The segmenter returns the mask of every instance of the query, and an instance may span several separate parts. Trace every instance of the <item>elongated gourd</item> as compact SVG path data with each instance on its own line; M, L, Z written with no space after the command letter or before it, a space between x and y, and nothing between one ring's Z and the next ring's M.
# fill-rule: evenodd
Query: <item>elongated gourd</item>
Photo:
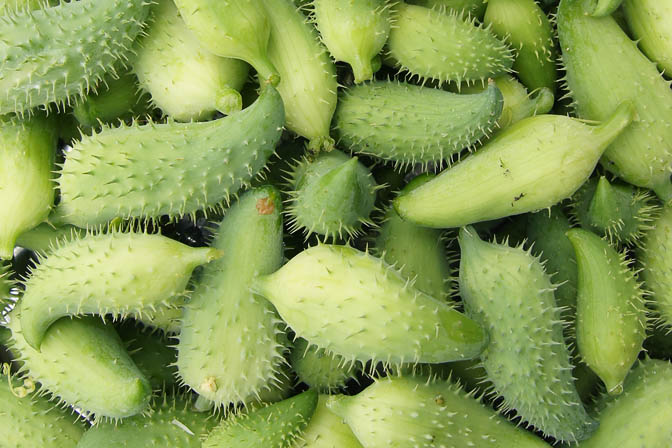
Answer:
M418 290L396 270L379 259L350 247L321 244L310 248L296 256L274 274L258 277L253 288L272 302L285 322L293 329L297 336L318 347L342 356L349 361L381 361L394 365L406 362L442 362L477 357L487 343L485 333L477 324L445 303Z
M421 377L391 377L378 380L355 396L331 396L327 402L327 407L346 422L363 445L368 448L402 448L414 446L431 447L481 447L504 448L512 447L523 448L535 448L550 447L543 440L511 423L481 402L474 394L463 391L459 385L443 380L431 380Z
M259 0L176 0L175 3L183 20L205 48L212 53L221 57L240 59L247 62L255 68L259 75L261 83L266 82L277 84L278 74L273 64L269 59L268 49L271 30L270 17L275 11L267 11L263 3Z
M652 223L652 227L645 235L642 246L637 255L638 261L642 267L642 277L648 290L651 291L652 304L658 315L659 322L666 327L672 327L672 207L666 206L659 217Z
M329 395L319 395L316 409L308 425L305 429L300 438L292 448L363 448L361 444L355 436L347 424L339 417L328 409L326 405Z
M625 0L623 9L626 20L635 38L637 38L639 47L668 75L672 72L672 0Z
M509 47L498 39L487 29L476 25L473 20L464 20L460 13L443 9L432 9L400 2L394 5L392 9L393 26L388 41L389 56L395 63L397 68L407 71L412 75L422 78L434 79L440 82L463 82L472 83L477 81L484 83L488 78L498 76L510 71L513 61L513 55Z
M4 117L0 122L0 202L2 206L2 213L0 217L0 259L11 259L16 241L20 234L36 226L46 219L54 203L54 189L53 174L57 137L54 120L40 116L35 116L25 120Z
M607 242L591 232L581 229L572 229L566 233L575 250L578 268L578 280L576 337L580 355L585 362L604 382L609 394L620 394L623 390L623 382L641 350L646 334L646 310L643 299L643 293L633 271L628 268L624 253L618 254Z
M444 171L432 181L394 200L394 207L402 218L423 226L442 228L457 227L538 210L549 207L570 196L588 179L604 150L632 122L634 111L631 104L626 103L619 106L605 123L598 126L589 126L566 116L545 115L528 118L517 123L499 134L481 149L458 164ZM551 183L547 181L552 177L556 180Z
M272 86L266 85L257 102L242 111L214 121L193 123L176 123L123 126L116 128L105 128L97 134L85 137L74 145L62 167L58 181L62 200L57 210L62 221L82 227L100 225L118 216L126 219L139 218L157 218L163 215L177 217L219 207L232 196L263 168L279 140L284 122L284 116L281 98Z
M296 8L292 0L252 0L264 4L269 12L271 31L268 51L270 60L280 75L280 82L277 87L285 106L288 129L309 140L309 148L314 151L331 150L334 142L330 135L330 127L337 101L337 90L336 69L325 48L320 42L316 31L299 9Z
M492 82L484 92L469 94L459 94L392 81L377 81L345 89L341 95L334 122L339 136L339 143L352 151L374 156L403 167L408 165L442 163L458 152L492 133L502 112L503 98L498 88Z
M63 2L55 6L33 11L25 10L9 13L0 17L0 58L3 62L0 73L0 114L15 113L22 114L33 108L53 103L62 104L71 102L70 98L84 95L101 80L104 74L114 70L115 63L125 60L131 54L133 41L143 30L150 3L143 0L84 0L72 2Z
M229 209L216 234L213 247L224 252L224 257L205 267L190 301L185 307L178 344L178 372L181 381L218 406L245 401L256 396L271 383L277 383L284 349L280 339L279 321L268 302L250 292L250 285L256 276L272 273L283 264L283 247L282 206L279 192L273 187L265 186L247 192Z
M355 82L359 83L371 79L374 73L371 63L372 59L380 53L388 38L391 24L389 5L385 0L356 0L344 2L329 0L316 0L312 2L313 10L313 17L321 36L322 40L335 60L347 62L353 68Z
M662 201L672 200L672 183L669 178L672 167L672 127L668 125L672 120L672 91L667 81L662 78L655 65L644 56L611 16L595 18L585 14L585 0L561 0L557 16L558 31L566 74L566 84L579 117L592 120L604 120L611 116L616 106L625 101L632 101L638 117L605 151L601 165L632 185L653 189Z
M356 369L354 365L341 356L327 352L309 344L305 339L298 338L295 342L289 357L289 362L300 381L317 390L323 393L330 393L346 387L348 381L355 378Z
M144 312L153 312L157 306L169 306L171 298L184 294L192 272L198 266L221 256L221 252L211 248L193 248L163 236L132 232L128 233L113 232L106 234L89 235L56 249L34 269L25 283L25 292L22 299L21 325L23 337L30 346L39 350L42 339L49 326L62 317L89 314L111 315L115 317L122 317L128 314L140 315Z
M106 418L119 419L137 414L146 410L151 397L152 391L149 381L133 362L113 327L104 325L98 317L86 317L79 319L60 319L48 331L41 346L41 351L34 350L25 340L21 330L20 303L10 314L9 327L12 333L10 350L22 364L21 370L40 383L43 389L60 402L79 408L85 413L93 413L99 419Z
M28 10L32 10L41 9L47 6L54 6L58 4L58 0L0 0L0 11L10 12L15 11Z
M238 59L220 57L206 50L179 15L177 8L172 0L162 0L153 8L154 18L145 37L139 42L137 53L132 60L133 70L137 76L141 87L151 95L153 103L169 116L179 121L197 121L211 118L217 110L226 114L242 110L242 99L239 91L248 79L248 64Z
M482 241L471 226L460 230L459 240L461 252L459 285L466 313L486 329L490 337L489 344L481 356L482 363L493 386L493 390L502 400L501 409L514 410L520 419L559 441L574 442L586 439L597 425L586 412L577 393L571 373L570 355L563 336L563 323L554 298L554 287L540 260L521 248Z

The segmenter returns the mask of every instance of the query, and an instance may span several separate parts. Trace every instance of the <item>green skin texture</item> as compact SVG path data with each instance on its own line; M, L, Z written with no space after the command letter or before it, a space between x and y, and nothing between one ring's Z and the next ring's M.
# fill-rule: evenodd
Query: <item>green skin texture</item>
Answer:
M0 427L2 431L0 438L0 448L29 447L52 448L75 448L84 431L84 425L75 421L77 417L69 412L57 408L45 398L35 394L20 398L15 395L8 383L8 379L3 374L0 378L0 403L2 403L2 412L0 412ZM21 380L10 380L13 388L21 387Z
M317 406L318 396L316 390L311 389L296 396L268 406L242 414L237 415L225 420L211 432L203 442L202 448L290 448L295 440L307 426Z
M663 209L659 218L653 223L652 228L647 233L644 239L642 248L639 252L637 258L643 269L642 276L647 289L651 291L653 304L660 318L660 323L667 327L672 327L672 209L668 206Z
M337 102L337 90L336 69L327 51L320 42L317 31L291 0L255 0L265 5L270 14L271 33L268 50L270 59L280 75L280 82L277 87L285 106L288 129L310 141L309 148L314 151L333 149L333 139L329 136L331 123Z
M606 400L608 404L599 414L600 426L591 438L580 444L580 448L594 448L613 447L628 448L661 447L668 446L672 436L672 428L669 423L669 417L672 412L672 402L669 398L672 381L672 365L666 361L646 359L633 369L626 381L624 387L624 393L614 399Z
M101 80L103 75L109 71L114 72L114 65L119 61L123 61L132 53L132 41L142 32L150 3L143 0L85 0L72 2L64 2L54 7L32 11L19 12L0 18L0 33L3 37L0 47L0 58L4 61L0 73L0 114L14 112L22 114L35 107L56 103L69 103L71 97L84 95ZM68 26L60 26L66 22Z
M202 439L218 422L216 418L209 413L192 412L190 400L182 397L175 397L163 396L156 399L150 416L140 415L125 419L121 423L109 422L100 423L86 431L76 448L134 448L157 447L186 448L200 448Z
M590 13L593 17L601 17L608 16L615 12L621 5L625 0L590 0L594 5L592 10L589 9ZM660 0L653 0L657 3L661 3ZM638 0L638 3L642 3L642 2ZM631 4L634 2L630 2Z
M75 144L65 161L58 180L61 193L61 202L57 210L62 221L82 227L93 226L103 224L118 216L125 218L155 218L165 214L174 217L192 214L199 210L215 208L233 195L263 168L279 140L284 122L283 104L277 91L267 84L256 102L242 111L214 121L194 123L177 123L137 125L108 128Z
M609 393L615 395L623 392L623 381L637 358L646 337L646 308L642 299L643 293L633 271L629 269L625 259L625 254L619 254L607 242L591 232L581 229L573 229L566 233L575 250L578 268L578 282L576 328L576 337L580 355L586 364L603 380Z
M622 104L612 114L609 120L598 126L589 126L566 116L545 115L528 118L504 130L475 153L453 167L446 170L430 182L394 200L394 207L403 219L426 227L449 228L516 215L549 207L570 196L584 183L593 171L604 150L631 122L634 113L631 104ZM549 183L548 178L553 178L555 182Z
M672 18L672 1L668 0L623 0L615 2L619 4L623 1L625 18L629 27L643 52L661 68L668 76L672 71Z
M553 29L548 18L535 0L489 0L484 18L484 24L489 25L492 32L502 39L506 39L509 44L516 50L516 59L512 67L525 86L531 91L536 89L545 87L555 93L555 84L557 77L556 64L557 54L553 39Z
M60 401L94 414L99 418L121 419L143 412L148 406L152 391L149 381L133 362L113 327L104 325L98 317L87 317L80 319L61 319L50 328L45 337L39 352L31 348L25 340L20 327L20 307L16 307L10 314L9 328L12 332L11 350L22 363L21 369L41 384L43 388Z
M473 358L479 355L487 343L487 338L480 326L444 302L429 296L413 287L403 275L379 259L350 247L321 244L304 251L292 259L274 274L258 277L254 289L272 302L285 322L301 337L320 348L340 355L350 362L373 360L395 365L407 362L443 362Z
M300 439L296 441L292 448L363 448L363 447L347 424L344 423L342 419L328 409L326 405L329 395L319 395L316 409L308 425L303 432Z
M444 7L450 10L467 13L476 18L482 18L486 9L487 0L413 0L407 2L409 3L431 8L437 7L440 8Z
M418 163L429 164L443 161L464 148L475 145L479 140L491 134L501 114L504 101L500 90L492 84L483 92L471 94L459 94L397 82L379 81L353 87L344 91L341 95L335 118L335 124L341 144L353 151L377 157L404 166Z
M176 0L175 3L183 20L206 50L221 57L240 59L247 62L254 67L259 74L260 81L269 81L277 85L278 73L269 57L269 39L271 31L271 18L262 2L257 0Z
M522 249L486 242L479 239L473 228L462 228L459 237L461 256L459 285L466 313L486 328L491 341L481 357L482 363L497 395L503 398L502 409L514 409L520 419L559 441L574 442L586 439L597 425L588 415L582 405L571 374L570 354L565 344L560 311L556 306L553 286L539 259Z
M558 31L566 72L566 82L579 117L594 120L603 120L610 116L617 105L625 101L633 101L637 114L637 120L615 140L605 152L601 163L605 168L629 183L654 190L662 201L672 200L672 183L669 178L672 167L672 129L669 125L672 120L672 92L667 81L662 78L655 65L643 55L612 17L594 18L585 14L586 0L562 0L557 15Z
M181 18L173 0L162 0L153 8L154 18L145 37L139 42L136 56L132 60L133 69L139 80L141 87L151 95L153 103L169 116L178 121L195 121L211 119L216 110L226 114L242 110L242 99L239 91L248 79L249 65L238 59L219 57L205 49Z
M328 153L322 153L315 158L306 158L294 168L290 183L293 190L289 194L287 211L290 218L290 231L295 232L302 229L306 235L316 233L330 239L357 236L361 231L362 224L371 224L369 217L375 206L377 184L369 170L356 157L352 158L339 151L335 150Z
M67 244L55 250L34 269L25 284L25 292L22 299L21 327L24 338L31 347L39 350L41 342L49 326L62 317L89 314L109 315L120 317L130 314L141 316L145 312L151 314L158 307L171 307L171 298L184 295L192 270L221 256L221 252L211 248L193 248L163 236L140 233L114 233L91 235Z
M311 345L304 339L299 338L294 344L289 359L290 364L293 370L297 375L300 381L317 390L323 393L330 393L346 387L348 380L355 378L356 369L354 365L342 357L325 351Z
M76 227L70 225L58 226L54 226L47 221L28 231L21 234L16 241L16 245L46 255L52 248L57 246L59 242L64 243L84 236L85 231Z
M313 17L321 36L323 42L335 60L347 62L352 68L356 84L373 78L373 68L371 64L372 59L380 53L388 38L391 25L389 7L384 0L355 0L342 2L330 0L313 0Z
M421 78L432 78L442 83L453 81L459 83L463 81L470 83L477 81L484 83L489 78L498 76L510 71L513 61L512 51L489 31L468 21L464 21L458 13L444 11L399 3L394 6L392 18L394 25L391 30L387 45L391 59L396 62L397 67Z
M20 234L36 226L46 219L54 201L54 184L53 179L54 159L57 142L57 137L53 119L36 116L23 121L8 119L0 120L0 201L3 205L0 217L0 259L11 259L16 241Z
M511 423L475 398L473 394L464 392L457 384L442 380L430 380L420 377L391 377L378 380L356 396L331 396L327 402L327 407L345 421L365 448L447 447L520 448L533 448L550 447L544 441Z
M217 232L213 247L225 253L224 257L205 267L190 301L185 307L178 346L178 370L181 381L218 406L249 400L280 381L278 377L284 348L280 340L279 320L268 302L250 292L250 287L255 277L276 271L283 264L283 246L282 207L279 192L273 187L265 186L247 192L228 211Z
M42 9L46 1L50 6L54 6L58 4L58 0L0 0L0 10L10 11L23 10L31 10Z

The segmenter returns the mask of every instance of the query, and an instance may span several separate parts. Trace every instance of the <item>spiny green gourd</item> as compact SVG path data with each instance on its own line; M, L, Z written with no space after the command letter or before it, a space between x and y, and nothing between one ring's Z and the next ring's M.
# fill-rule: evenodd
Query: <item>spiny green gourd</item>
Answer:
M472 393L467 393L458 385L448 381L427 379L422 377L391 377L378 380L356 396L331 396L327 402L327 407L346 422L363 445L368 448L445 447L472 447L505 448L511 447L524 448L540 448L549 446L541 439L509 422L495 411L487 407Z
M326 50L319 40L317 32L308 20L291 0L253 0L264 4L269 12L271 31L269 46L269 58L279 73L281 80L277 87L284 102L288 129L309 140L309 148L314 151L331 150L334 142L330 135L330 126L337 102L337 90L336 69Z
M341 94L334 122L341 145L353 151L374 156L403 167L417 163L428 164L441 163L466 147L472 146L492 132L502 112L503 96L493 82L483 92L471 94L459 94L392 81L376 81L347 89Z
M56 226L47 221L21 234L16 241L16 245L46 255L52 248L56 247L59 243L62 244L84 236L86 231L71 225Z
M557 75L556 68L556 62L557 54L553 37L553 30L549 19L535 0L488 0L484 21L497 36L507 41L515 50L516 54L513 69L526 87L531 90L544 87L550 89L554 94Z
M364 448L355 436L349 426L339 417L327 408L326 403L329 398L329 395L319 395L316 409L308 425L305 429L300 438L294 443L293 448Z
M600 427L591 438L581 443L580 448L601 448L615 446L622 448L637 448L660 447L668 446L672 436L672 428L669 423L669 417L672 412L672 400L669 399L672 386L672 366L669 362L647 358L636 366L625 381L624 388L624 393L614 398L605 398L606 402L599 414Z
M614 110L607 121L598 126L589 126L577 120L565 116L545 115L528 118L504 130L479 150L426 184L395 199L394 206L401 218L423 226L443 228L457 227L547 208L570 196L588 179L605 149L630 123L635 112L630 103L624 103ZM556 181L549 183L551 177Z
M88 314L111 315L115 317L130 315L142 316L146 312L151 315L159 306L171 307L171 298L186 294L187 284L195 268L221 256L222 252L211 248L193 248L158 234L112 232L105 234L91 234L55 249L34 268L25 283L25 292L22 298L21 326L23 336L29 345L39 350L42 339L49 326L62 317Z
M566 74L566 86L574 102L575 110L582 119L603 120L610 116L617 105L625 101L632 101L637 113L637 118L605 151L601 165L632 185L653 189L664 202L672 199L672 183L669 178L672 167L672 116L672 91L667 81L662 78L655 65L644 56L611 16L595 18L585 14L586 0L561 0L557 16L558 31Z
M637 188L627 184L609 182L603 175L598 179L594 178L585 183L572 198L572 211L575 218L582 227L607 237L612 242L628 244L639 244L642 237L651 226L660 210L653 196L649 191Z
M213 247L224 252L224 257L205 267L189 303L185 306L178 346L178 370L181 381L218 406L249 400L274 383L279 383L279 366L283 361L284 347L280 340L279 320L266 300L251 293L249 287L256 276L275 272L283 263L283 246L282 207L279 192L273 187L265 186L247 192L227 213L216 234Z
M315 156L311 155L306 156L293 168L288 181L290 187L287 211L291 232L302 230L306 236L316 233L328 239L343 238L351 238L360 234L363 225L373 226L370 216L375 207L376 192L379 188L367 167L360 162L357 157L350 157L339 151L335 150Z
M289 359L290 364L301 382L324 393L330 393L346 387L348 381L354 379L357 370L355 365L341 356L326 351L310 345L305 339L299 338L294 343Z
M283 319L295 333L317 347L342 356L349 361L380 361L394 365L406 362L428 362L432 363L474 358L480 354L487 342L487 337L480 326L444 302L429 296L415 288L410 280L381 260L351 247L321 244L310 248L297 255L274 274L258 277L253 288L272 302Z
M0 447L5 448L28 447L53 448L75 448L84 431L84 425L76 421L77 417L73 414L54 407L48 400L37 393L30 392L35 386L29 378L23 383L17 378L9 378L3 373L0 377L0 426L2 433L0 437Z
M216 110L226 114L242 110L242 99L239 91L248 79L248 65L242 60L217 56L205 49L181 18L173 0L162 0L153 8L154 18L145 37L139 42L136 56L132 60L133 69L139 80L140 86L150 94L154 104L169 116L179 121L197 121L211 118Z
M440 82L463 82L472 83L477 81L484 83L489 78L498 76L511 71L513 56L511 49L487 29L478 25L472 20L465 20L462 13L439 8L432 9L400 2L392 7L392 18L394 25L391 30L387 45L389 57L395 62L396 67L418 77L434 79Z
M444 8L458 12L463 12L477 18L482 18L486 8L486 4L487 0L411 0L406 3L414 4L430 8Z
M592 4L592 9L590 9L590 2L589 4L589 8L588 10L593 17L602 17L610 15L616 11L620 7L624 0L589 0ZM658 0L656 2L660 3Z
M355 82L359 83L373 78L372 59L380 53L388 38L391 26L390 11L390 4L385 0L356 0L343 2L330 0L313 0L313 18L320 33L322 40L335 60L347 62L351 66L354 73Z
M660 324L667 328L672 327L672 207L666 206L659 217L652 223L652 227L645 235L642 246L638 253L637 259L643 269L642 276L647 290L651 291L652 304L658 315Z
M150 3L144 0L84 0L69 2L61 2L56 6L35 10L21 10L0 16L0 34L4 37L0 43L0 58L3 62L0 73L0 114L14 113L23 114L34 108L52 103L69 104L73 97L83 96L100 81L105 73L114 72L116 63L124 63L132 51L132 43L143 30Z
M40 116L34 116L25 120L6 117L0 119L0 203L2 203L2 213L0 217L0 259L11 259L16 241L20 234L38 225L48 216L54 201L54 189L53 174L57 137L54 119Z
M388 264L396 266L405 277L414 280L414 286L421 291L437 299L450 300L451 293L450 286L452 271L447 254L446 243L442 231L417 226L401 219L392 207L387 212L374 242L372 253L384 260ZM426 174L415 177L402 191L409 191L431 180L435 176Z
M255 175L262 170L280 137L284 120L282 100L274 88L267 84L256 102L244 110L211 122L136 125L107 128L74 144L63 165L58 180L62 200L57 210L63 221L82 227L102 224L118 216L125 218L156 218L162 215L177 217L205 209L215 209L228 200Z
M211 432L202 444L202 448L255 448L259 447L272 448L289 448L309 423L317 405L318 397L316 390L311 389L294 397L249 412L236 415L224 421Z
M82 410L86 414L94 413L97 419L111 418L116 420L134 415L145 411L150 401L152 390L149 381L133 362L113 327L104 325L98 317L86 317L79 319L61 319L51 326L44 338L40 351L34 350L24 339L20 323L20 301L19 306L14 308L10 315L9 327L12 333L10 350L22 364L20 369L42 385L42 390L64 405L71 405Z
M58 4L58 0L0 0L0 11L10 12L14 11L27 10L31 10L42 9L49 6L54 6Z
M672 1L668 0L625 0L623 9L626 20L634 36L638 41L639 46L650 59L657 63L660 68L669 76L672 71Z
M268 11L261 0L176 0L175 2L182 18L206 50L221 57L240 59L252 65L259 74L260 82L269 82L276 85L278 81L278 73L269 57L269 40L272 28L270 15L275 14L273 10Z
M629 267L625 259L625 253L618 253L607 242L591 232L581 229L572 229L566 233L575 250L578 268L578 283L576 324L576 337L580 355L584 361L604 382L609 394L620 394L623 390L623 382L640 352L646 335L646 310L643 298L644 294L634 272Z
M586 439L597 426L584 409L575 387L571 372L570 356L563 337L563 322L555 302L553 285L540 260L527 251L481 240L472 227L461 229L459 239L461 254L459 285L466 313L486 328L491 340L481 356L482 362L495 393L502 398L501 410L514 410L520 420L561 441L574 442Z
M86 432L76 448L116 448L120 447L135 448L143 448L152 446L178 448L200 448L202 439L219 421L214 415L207 413L194 412L191 408L191 403L188 397L162 395L154 400L151 409L144 415L140 415L125 419L121 423L107 422L101 422L94 426Z

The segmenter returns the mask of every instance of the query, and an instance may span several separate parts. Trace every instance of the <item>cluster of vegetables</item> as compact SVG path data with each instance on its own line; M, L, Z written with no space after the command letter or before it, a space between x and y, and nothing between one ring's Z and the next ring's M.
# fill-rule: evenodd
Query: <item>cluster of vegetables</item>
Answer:
M663 447L672 444L672 178L672 90L665 74L672 69L672 0L155 0L1 0L0 7L0 295L5 305L0 333L4 379L0 384L0 447L260 447L283 448L482 447Z

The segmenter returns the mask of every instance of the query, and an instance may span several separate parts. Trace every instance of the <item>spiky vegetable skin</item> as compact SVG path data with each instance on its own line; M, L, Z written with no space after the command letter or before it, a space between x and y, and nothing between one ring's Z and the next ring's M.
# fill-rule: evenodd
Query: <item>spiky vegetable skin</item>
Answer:
M76 416L55 407L43 397L36 394L23 395L25 389L18 380L7 379L3 374L0 378L0 427L2 431L0 438L0 447L5 448L28 447L53 448L75 448L84 431L84 425L76 421Z
M328 153L322 153L315 157L304 158L292 171L290 183L293 190L289 192L288 211L290 218L290 230L294 232L302 229L306 235L317 233L329 239L357 236L360 232L363 224L369 225L373 224L369 217L375 206L377 185L370 172L356 157L352 158L341 152L335 150Z
M503 102L502 94L494 84L490 84L484 92L472 94L459 94L397 82L377 81L350 88L342 92L335 117L335 124L341 144L356 152L375 156L402 166L418 163L427 164L444 161L464 148L471 146L491 133L502 112Z
M239 91L248 79L248 65L241 60L216 56L205 49L181 18L173 0L162 0L153 9L154 17L146 36L139 42L137 54L132 61L133 70L137 76L141 87L151 95L154 104L171 117L179 121L195 121L209 119L218 111L227 114L241 110L242 100Z
M580 400L573 381L568 349L565 345L560 312L555 303L554 288L539 259L522 249L481 241L473 228L465 228L460 231L459 239L461 250L460 275L460 291L467 314L486 328L491 341L480 358L496 393L503 398L503 409L514 409L522 420L560 441L574 442L586 439L597 425L587 414Z
M578 281L576 335L580 355L585 362L604 382L610 394L620 394L623 390L623 382L641 350L646 334L646 310L643 299L643 293L633 271L630 270L625 260L625 253L619 254L604 240L591 232L581 229L572 229L566 233L575 250L578 268Z
M58 180L61 193L61 202L57 211L65 222L84 227L102 224L118 216L125 218L156 218L162 215L176 217L219 206L233 195L264 167L280 137L284 120L282 101L277 91L267 84L258 100L251 106L242 111L214 121L194 123L176 123L123 126L118 128L104 128L100 133L85 137L74 145L63 166Z
M189 397L171 396L163 395L155 400L148 415L140 415L125 419L121 423L109 422L101 422L86 431L76 448L143 448L152 446L178 448L200 448L202 438L217 424L218 419L210 413L194 412L191 408Z
M277 72L269 58L268 50L271 28L269 15L275 12L266 10L262 2L258 0L176 0L175 3L183 20L198 39L205 49L218 56L230 58L240 59L249 63L256 69L260 76L260 81L269 81L277 85Z
M61 319L48 330L39 352L31 348L24 339L20 324L20 305L10 313L9 327L12 332L11 350L23 364L21 369L41 384L43 388L55 398L62 402L82 409L83 412L94 413L96 417L118 419L131 416L144 411L149 403L152 391L150 383L133 362L119 337L113 328L102 323L99 318L87 317L80 319Z
M486 8L486 0L412 0L407 3L414 4L430 8L442 8L444 7L449 10L465 13L477 18L482 18Z
M158 307L171 306L171 299L184 294L192 272L197 267L221 256L221 252L210 248L193 248L163 236L138 233L113 233L89 235L56 249L34 269L25 284L25 292L22 299L21 325L24 338L30 346L39 350L42 339L49 326L62 317L88 314L111 315L121 317L130 314L140 316L146 312L151 315Z
M642 276L647 288L652 294L653 305L660 317L660 323L667 327L672 327L672 207L666 206L658 219L654 222L644 238L642 248L639 252L637 258L643 269Z
M430 182L394 200L394 207L402 218L423 226L441 228L457 227L537 210L551 206L573 194L589 177L603 152L607 147L633 119L634 109L627 103L619 106L605 123L592 127L565 116L546 115L533 117L521 121L499 134L480 150L455 166L446 170ZM556 182L548 183L550 177L554 178Z
M617 3L617 7L623 1L625 18L634 36L638 40L638 44L645 54L669 75L672 71L672 1L668 0L623 0L616 1L612 0L612 3Z
M272 448L289 448L295 440L309 423L317 405L319 395L313 388L296 396L251 412L230 417L214 429L203 442L202 448L255 448L259 447Z
M626 448L660 447L667 446L672 438L672 428L669 423L669 416L672 411L672 402L669 398L672 385L672 366L669 362L647 358L636 366L626 380L623 394L613 399L606 400L606 405L599 415L600 426L593 436L581 444L581 448L601 448L611 446Z
M399 3L392 7L392 18L394 25L391 30L388 42L389 55L396 63L397 67L419 77L435 79L442 83L454 81L471 83L477 81L484 83L489 77L495 77L510 71L513 61L512 51L488 30L477 25L472 21L464 21L460 13Z
M48 215L54 201L53 165L57 141L57 136L53 119L36 116L26 120L7 118L0 120L0 203L2 203L2 213L0 217L0 259L11 259L16 241L20 234L40 224Z
M355 436L349 426L343 422L343 420L327 408L326 403L329 398L329 395L319 395L316 409L308 425L300 437L293 446L293 448L363 448L361 444Z
M274 382L279 382L277 376L284 348L279 340L278 320L269 303L250 292L251 283L256 276L275 272L283 263L283 246L282 207L279 193L274 187L266 186L248 192L228 211L218 230L212 246L224 252L225 256L205 268L191 300L185 307L178 347L178 370L181 381L218 406L250 399Z
M174 385L177 374L177 369L175 364L177 357L177 352L169 340L162 332L147 328L132 321L126 321L117 327L117 332L124 343L133 361L149 380L153 390L168 390Z
M313 0L313 13L316 24L324 43L335 60L347 62L353 69L356 84L371 79L374 73L371 63L372 59L380 53L388 38L391 24L389 5L385 0L356 0L344 2L329 0Z
M513 68L523 83L531 90L545 87L555 92L555 82L557 77L556 66L557 55L553 38L553 29L548 18L535 0L489 0L483 22L499 37L506 40L516 51L516 56Z
M0 11L10 12L24 10L30 10L43 9L46 4L50 6L54 6L58 4L58 0L0 0Z
M604 167L633 185L653 189L664 202L672 199L672 183L669 178L672 167L672 127L668 125L672 120L672 92L667 81L662 78L655 65L642 54L612 17L594 18L585 13L585 0L562 0L557 13L558 31L566 72L566 83L579 116L586 119L603 120L610 116L617 105L625 101L633 101L638 119L615 140L605 152L602 162Z
M546 443L530 433L518 428L479 401L472 393L466 393L458 385L442 380L431 381L421 377L392 377L378 380L356 396L331 396L327 402L327 407L346 422L363 445L368 448L440 447L458 447L467 446L497 448L520 447L549 447Z
M85 0L72 2L62 2L58 6L32 11L21 11L2 16L0 20L0 58L3 62L0 73L0 115L14 112L22 114L32 108L52 103L69 103L71 97L85 94L100 81L105 73L114 70L114 65L119 61L124 61L132 53L132 42L142 32L150 3L143 0Z
M285 106L288 128L297 134L310 140L309 147L315 151L333 149L333 139L329 136L330 126L337 102L337 90L336 69L325 48L319 41L317 32L291 0L254 0L264 4L269 12L271 31L268 51L270 60L280 75L280 82L277 87Z
M53 248L59 244L62 244L84 236L85 231L72 225L56 226L48 222L44 222L22 234L16 239L16 245L45 255Z
M324 393L329 393L344 388L349 380L355 378L355 366L341 356L327 352L309 344L305 339L299 338L294 344L290 356L289 361L293 369L296 373L300 381Z
M487 342L485 333L477 324L445 303L418 290L398 272L381 260L350 247L321 244L306 250L296 256L274 274L258 277L254 288L273 303L284 321L301 337L320 348L338 354L351 361L381 361L394 364L406 362L442 362L477 357Z

